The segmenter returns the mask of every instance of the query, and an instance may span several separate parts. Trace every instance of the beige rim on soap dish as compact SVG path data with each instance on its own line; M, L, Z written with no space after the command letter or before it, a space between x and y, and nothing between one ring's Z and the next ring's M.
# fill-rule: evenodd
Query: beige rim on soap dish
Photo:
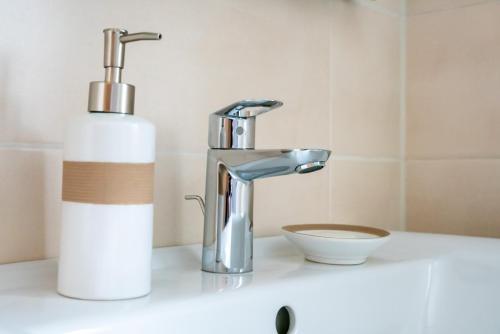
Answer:
M351 265L364 263L370 254L390 239L390 233L382 229L372 227L353 225L327 224L303 224L299 225L288 225L282 227L285 237L295 245L304 255L306 259L315 262L334 264ZM328 231L348 232L352 233L334 235L327 233L323 233ZM307 233L307 231L313 231L316 233Z

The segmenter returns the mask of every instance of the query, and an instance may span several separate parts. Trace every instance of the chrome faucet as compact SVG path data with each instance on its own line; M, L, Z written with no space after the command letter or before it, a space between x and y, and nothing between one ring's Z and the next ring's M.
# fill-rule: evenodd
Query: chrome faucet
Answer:
M244 100L228 106L210 115L209 122L209 148L207 156L205 203L201 197L194 195L186 195L185 199L197 199L204 214L204 233L202 261L202 270L215 273L243 273L252 271L253 245L253 181L257 179L295 173L301 174L315 171L323 168L330 155L330 150L310 149L293 149L255 150L255 120L256 116L282 106L282 102L271 100Z

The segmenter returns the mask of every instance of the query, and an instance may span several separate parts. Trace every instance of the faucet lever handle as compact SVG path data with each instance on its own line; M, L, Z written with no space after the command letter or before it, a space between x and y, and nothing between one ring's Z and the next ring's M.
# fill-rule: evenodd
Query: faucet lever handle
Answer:
M255 117L261 114L282 106L284 104L280 101L274 100L267 100L242 100L225 107L214 113L216 115L224 117L239 118L244 118Z
M282 101L272 100L243 100L232 104L210 115L209 120L209 147L215 149L253 149L255 146L255 120L257 115L270 111L283 105Z

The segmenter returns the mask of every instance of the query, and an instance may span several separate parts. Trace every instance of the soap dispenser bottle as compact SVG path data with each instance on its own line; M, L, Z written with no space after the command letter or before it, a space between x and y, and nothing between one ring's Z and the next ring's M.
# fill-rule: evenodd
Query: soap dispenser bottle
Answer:
M98 300L112 300L132 298L149 294L151 287L151 266L153 211L153 187L155 152L155 127L151 122L133 115L135 86L121 82L121 72L124 66L125 47L127 43L144 40L160 40L162 35L157 33L139 33L129 34L125 29L104 29L104 57L105 81L91 82L89 89L88 113L68 124L64 138L62 204L62 219L58 276L58 292L65 296L81 299Z

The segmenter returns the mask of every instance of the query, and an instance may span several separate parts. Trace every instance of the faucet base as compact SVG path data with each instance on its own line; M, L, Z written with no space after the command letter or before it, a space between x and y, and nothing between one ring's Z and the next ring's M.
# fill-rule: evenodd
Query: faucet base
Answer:
M238 271L240 272L232 271L215 271L209 270L202 268L201 270L204 272L212 274L219 274L224 275L226 274L233 275L248 274L253 272L253 269L252 269L245 271Z
M217 261L216 252L213 246L203 246L202 265L202 271L210 273L223 274L240 274L249 273L253 271L252 255L250 255L249 259L246 263L239 266L232 265L226 266L222 261L218 260Z

